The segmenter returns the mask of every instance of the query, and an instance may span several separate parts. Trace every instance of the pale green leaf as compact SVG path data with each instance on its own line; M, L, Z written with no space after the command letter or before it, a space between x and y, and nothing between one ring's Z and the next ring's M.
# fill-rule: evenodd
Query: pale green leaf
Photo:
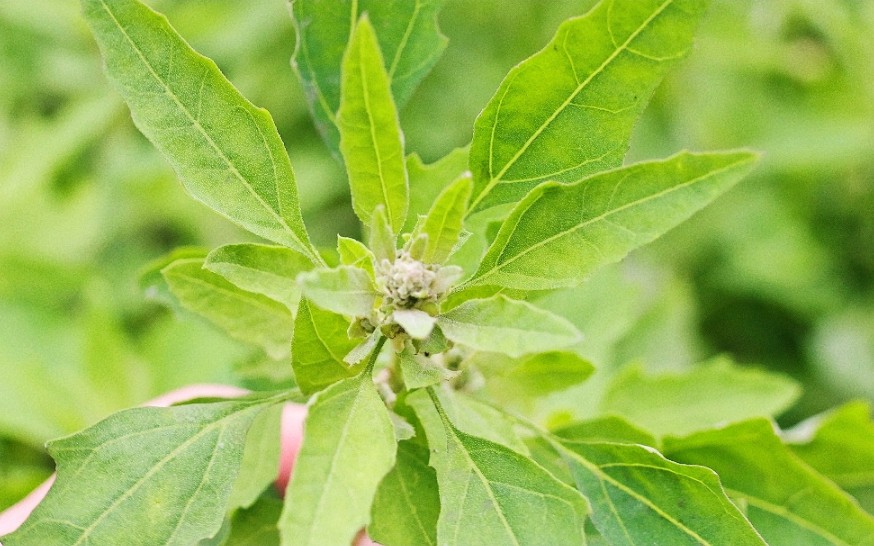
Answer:
M874 517L861 510L855 500L800 460L780 441L771 422L765 419L757 419L711 431L705 431L681 439L669 438L664 439L664 453L670 458L682 463L703 465L715 470L729 495L745 503L747 516L770 546L831 546L866 545L874 543Z
M306 421L303 444L286 495L286 502L279 525L283 546L306 545L320 546L351 544L356 533L369 521L371 503L381 480L395 464L396 442L392 423L385 405L377 393L368 367L361 375L335 384L320 393L311 407Z
M228 511L232 511L238 508L247 508L253 505L267 488L273 484L279 473L280 441L280 422L283 406L278 404L262 411L253 421L247 434L238 476L234 483L228 502Z
M406 160L409 181L410 193L409 213L403 232L411 232L420 214L424 215L428 212L439 194L453 181L462 176L468 169L468 148L457 148L442 158L430 164L424 164L421 158L415 153L410 154Z
M548 351L516 359L495 353L476 353L466 361L487 375L487 388L493 397L511 403L518 398L536 398L569 388L586 380L594 371L593 365L573 352L565 351Z
M383 260L394 261L396 257L396 237L389 223L384 206L378 205L374 211L370 221L368 237L369 246L375 258L375 264L381 264Z
M407 389L411 390L425 387L437 384L445 380L451 374L448 370L440 367L424 356L414 354L407 348L398 355L398 362L403 382Z
M430 465L436 469L441 507L437 527L438 544L473 546L478 545L585 544L584 525L588 509L585 499L571 488L560 482L532 460L506 447L462 432L453 425L440 409L441 420L422 419L431 451ZM417 415L422 410L416 404Z
M408 206L408 185L399 120L391 94L389 78L386 73L376 36L367 16L363 15L356 26L343 61L340 109L337 116L340 135L340 149L346 164L355 212L364 224L370 224L371 216L378 205L384 206L386 215L393 232L398 233L404 225Z
M429 337L436 323L436 318L423 311L416 309L396 309L392 314L394 321L403 328L405 332L412 338L418 340L423 340Z
M370 249L360 241L342 236L338 236L337 250L340 257L340 263L344 265L357 267L366 271L373 277L375 276L374 267L375 257Z
M617 416L605 416L599 418L567 424L553 431L554 435L564 440L591 442L605 442L614 443L637 444L659 448L656 438L622 418Z
M298 37L293 63L301 79L319 131L332 150L337 151L340 137L337 131L335 114L340 106L340 73L343 54L350 37L351 24L366 12L376 31L395 101L400 107L405 104L418 84L438 60L446 46L446 38L440 34L437 24L437 15L444 0L358 0L354 2L327 2L320 0L292 0L292 14Z
M556 349L572 345L580 340L581 335L572 324L562 318L523 302L498 295L487 299L469 300L438 317L438 325L446 337L451 340L477 350L501 353L516 357L526 354Z
M574 184L544 183L527 195L510 213L468 285L496 285L527 290L575 286L598 267L620 260L632 250L650 242L686 219L731 187L749 171L757 156L747 151L705 154L682 153L663 161L642 163L595 175Z
M376 347L381 337L381 332L377 329L354 347L343 357L343 361L348 365L353 366L363 361Z
M203 316L235 338L262 347L272 358L279 359L288 357L294 324L291 312L283 305L262 295L245 291L230 283L222 277L203 268L203 260L193 259L179 260L164 268L162 272L172 292L184 307Z
M342 360L358 343L349 338L347 332L349 321L341 315L310 305L306 298L302 298L295 319L295 334L292 344L292 365L297 383L302 392L309 394L317 391L338 381L359 374L362 369L350 367Z
M634 124L662 77L690 50L694 28L708 2L704 0L603 0L586 15L568 20L560 26L555 37L543 50L511 70L477 120L471 147L471 167L474 179L472 212L505 203L516 202L542 181L552 180L568 182L622 164Z
M265 407L283 400L282 396L253 396L245 399L165 408L138 408L120 412L77 434L50 443L48 449L58 464L58 478L47 496L21 528L3 541L9 544L43 546L49 544L129 544L135 539L137 543L187 546L216 533L221 526L230 492L241 463L246 435L253 420Z
M667 434L682 435L730 422L742 421L750 418L776 416L791 406L800 394L800 388L795 381L787 377L764 371L743 368L726 359L717 359L712 362L700 365L685 373L675 373L646 377L640 367L634 367L619 375L608 388L601 405L602 412L620 415L658 436Z
M162 152L176 171L188 191L197 199L253 233L300 251L317 264L324 263L310 243L301 215L294 176L286 150L268 113L252 105L224 78L214 62L193 51L162 16L136 0L82 0L83 11L103 54L107 72L130 107L136 125Z
M421 262L429 263L442 263L449 257L459 240L463 227L463 222L472 187L470 177L462 177L451 184L438 196L421 225L419 232L428 236Z
M591 503L593 523L604 538L612 545L658 544L683 545L765 545L763 540L725 494L715 473L707 468L677 464L666 459L653 449L638 445L565 441L555 445L565 459L579 489Z
M344 266L333 269L320 269L298 275L298 281L304 296L314 304L326 310L349 316L369 316L373 308L376 296L371 279L365 271L356 267Z
M207 256L204 264L205 268L224 277L230 282L247 291L262 294L284 304L292 310L296 309L301 292L295 281L297 274L312 269L312 262L306 257L295 251L285 247L256 244L233 244L223 246L214 250Z
M184 246L176 248L167 254L151 261L141 268L139 272L138 285L146 298L160 303L175 310L179 310L179 302L172 294L162 273L163 269L178 260L185 259L205 259L210 251L205 248Z

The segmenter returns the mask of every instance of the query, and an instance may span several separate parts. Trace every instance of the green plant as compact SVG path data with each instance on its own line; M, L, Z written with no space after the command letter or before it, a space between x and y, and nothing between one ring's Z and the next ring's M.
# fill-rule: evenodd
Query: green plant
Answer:
M365 228L367 243L339 236L336 251L315 248L302 221L291 164L269 115L244 100L210 61L193 52L162 17L136 0L82 0L107 66L141 129L168 158L191 194L244 228L274 243L225 245L204 256L196 251L177 252L144 277L147 285L263 351L265 367L292 366L294 385L244 398L125 411L49 446L58 464L58 484L8 544L233 542L276 523L282 544L348 544L362 526L384 544L577 544L598 535L609 543L796 544L866 544L874 535L874 520L837 486L870 471L871 444L851 440L872 430L866 406L851 406L792 436L777 432L768 418L788 407L798 393L793 381L716 361L679 376L647 377L632 369L611 380L598 418L540 426L529 419L538 400L588 380L594 368L574 350L582 337L575 324L547 309L548 291L577 286L598 268L616 261L683 221L739 181L756 160L753 152L681 153L669 159L621 166L634 123L663 74L687 53L705 0L604 0L586 15L566 21L546 48L512 70L476 122L471 145L429 166L405 152L396 110L434 63L444 44L434 21L440 1L330 3L296 0L291 7L300 36L295 62L325 141L347 167L353 209ZM265 491L275 475L277 410L286 400L310 403L305 441L283 504Z

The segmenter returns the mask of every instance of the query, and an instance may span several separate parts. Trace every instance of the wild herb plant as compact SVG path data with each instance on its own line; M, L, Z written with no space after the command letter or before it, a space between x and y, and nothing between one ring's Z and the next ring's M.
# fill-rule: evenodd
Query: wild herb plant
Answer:
M614 544L865 544L874 541L874 519L828 478L850 473L871 455L852 443L849 431L872 432L866 406L852 406L796 432L797 447L769 419L794 399L794 385L768 374L754 375L717 361L681 378L654 380L626 374L610 401L616 414L546 429L523 414L524 403L584 382L595 368L573 350L583 336L570 321L536 304L547 290L577 286L599 267L615 262L680 223L738 182L757 160L752 152L681 153L661 161L622 165L635 121L664 74L687 54L707 0L602 0L587 14L565 21L545 48L513 69L475 122L472 143L430 166L406 152L397 112L446 47L435 21L441 0L327 2L295 0L290 7L299 37L294 60L320 133L348 172L352 206L363 227L364 241L338 236L336 251L313 246L302 218L291 163L269 114L243 99L210 60L194 52L164 18L137 0L81 0L112 79L142 132L163 152L192 196L269 243L224 245L205 256L180 251L148 283L241 340L260 348L265 360L290 364L296 386L242 398L122 411L81 432L48 444L58 466L57 483L23 527L3 540L7 544L349 544L362 527L381 544L582 544L592 538ZM276 473L279 409L289 401L309 404L304 441L283 501L268 488Z

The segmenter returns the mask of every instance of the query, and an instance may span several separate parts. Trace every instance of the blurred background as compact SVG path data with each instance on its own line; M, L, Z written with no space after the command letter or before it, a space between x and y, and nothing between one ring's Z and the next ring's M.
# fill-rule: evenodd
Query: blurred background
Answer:
M608 375L632 363L655 372L682 369L724 353L742 365L788 373L804 386L804 395L780 421L786 425L853 398L874 398L874 2L863 0L715 0L690 57L662 84L636 131L628 161L664 157L686 147L697 151L746 146L766 153L755 173L705 211L619 266L602 270L580 289L548 296L541 302L573 319L588 337L579 350ZM194 316L176 313L145 296L137 281L147 264L180 246L209 247L253 238L188 197L158 153L133 127L128 113L103 76L97 49L79 16L76 0L9 0L0 2L0 509L13 503L52 472L44 441L81 429L112 412L191 382L222 382L258 387L273 381L252 364L253 350L234 342ZM333 245L336 231L357 235L343 173L316 135L289 59L294 49L294 33L284 0L155 0L148 3L163 12L196 49L213 59L250 100L272 112L295 167L306 219L317 244ZM510 68L543 46L564 18L586 12L594 1L446 0L440 26L450 40L446 53L401 114L408 149L430 162L469 142L474 119ZM560 402L581 416L592 413L597 397L598 375L587 390L566 393Z

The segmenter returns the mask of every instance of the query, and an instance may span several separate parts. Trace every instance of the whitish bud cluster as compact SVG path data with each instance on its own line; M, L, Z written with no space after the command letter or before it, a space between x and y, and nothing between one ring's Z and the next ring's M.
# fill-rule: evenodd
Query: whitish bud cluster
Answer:
M382 260L376 273L376 285L383 295L383 307L397 309L411 309L427 302L435 302L446 293L452 280L442 273L439 264L426 264L411 257L409 252L401 250L393 263L388 260Z

